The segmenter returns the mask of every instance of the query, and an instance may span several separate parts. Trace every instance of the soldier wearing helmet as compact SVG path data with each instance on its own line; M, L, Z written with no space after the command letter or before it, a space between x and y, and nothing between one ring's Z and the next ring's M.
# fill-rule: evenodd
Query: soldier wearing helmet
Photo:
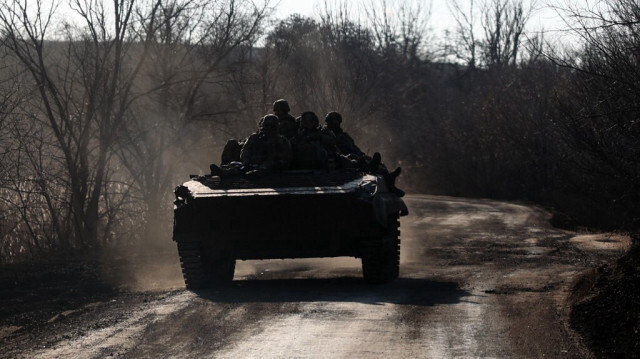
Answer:
M278 119L276 115L267 115L260 119L259 124L259 130L244 141L241 150L239 150L238 161L233 161L217 166L215 163L210 165L211 174L223 177L256 172L268 172L286 169L290 166L292 155L291 145L287 139L278 133Z
M362 170L372 173L378 174L384 177L388 186L390 191L394 193L400 197L404 196L404 192L395 186L395 181L401 172L400 166L390 173L387 168L381 161L381 155L377 152L371 157L367 156L364 152L360 150L353 139L341 128L342 118L340 113L333 111L325 115L325 128L331 130L336 136L336 143L342 155L357 162Z
M325 127L333 132L336 137L336 144L341 154L357 160L365 156L365 154L355 143L351 136L341 128L342 116L339 112L331 111L325 117Z
M278 117L278 123L279 133L285 137L289 140L295 136L297 132L298 126L294 117L288 113L291 111L289 105L287 101L283 99L279 99L273 103L273 113Z
M291 139L291 143L294 154L294 164L300 168L323 168L327 167L327 162L330 157L337 155L339 151L336 145L335 136L331 131L320 126L318 117L314 112L308 111L302 113L299 119L300 127L296 135Z
M241 151L240 158L243 165L251 169L269 171L287 169L291 163L292 157L292 152L290 143L285 137L279 134L279 121L276 115L271 114L265 116L261 119L258 132L253 134L248 138Z

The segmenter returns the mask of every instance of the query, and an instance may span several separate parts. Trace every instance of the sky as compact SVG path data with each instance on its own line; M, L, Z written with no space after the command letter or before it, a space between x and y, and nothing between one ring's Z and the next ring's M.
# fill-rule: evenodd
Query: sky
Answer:
M537 31L544 31L552 37L557 38L564 36L561 30L566 27L565 23L556 12L556 11L545 5L551 3L563 4L567 2L563 0L532 0L536 2L538 9L534 11L529 22L530 30ZM447 29L452 29L453 25L453 18L447 4L450 0L424 0L425 5L431 3L431 15L429 19L430 25L436 36L441 34ZM323 0L280 0L277 9L276 14L278 18L285 18L292 14L296 13L307 16L314 17L317 13L317 7L325 2ZM574 0L573 3L585 3L590 0ZM331 4L335 0L327 0ZM394 0L388 0L390 4ZM350 1L350 3L356 3L356 1ZM462 0L463 3L469 0Z
M278 7L278 17L287 17L292 14L296 13L309 16L313 14L314 6L317 2L316 0L280 0Z
M555 11L542 5L550 3L564 4L568 1L576 3L585 3L592 2L597 0L523 0L527 3L533 1L538 5L539 9L534 12L528 23L528 32L534 32L543 30L546 32L545 39L553 41L557 39L566 43L566 38L570 38L566 32L557 31L566 26ZM431 13L428 22L432 35L437 38L442 38L446 29L453 30L455 25L448 4L452 0L386 0L388 4L403 2L420 2L426 6L431 4ZM274 15L278 18L285 18L295 13L311 17L317 17L320 7L326 2L323 0L270 0L271 5L278 6ZM356 15L358 11L358 3L379 3L383 0L348 0L351 11ZM67 17L75 13L66 9L66 0L55 0L62 5L58 16ZM330 5L338 3L346 0L326 0ZM41 0L45 3L49 3L54 0ZM471 0L460 0L463 4ZM254 0L258 3L264 0ZM482 0L475 0L476 4Z

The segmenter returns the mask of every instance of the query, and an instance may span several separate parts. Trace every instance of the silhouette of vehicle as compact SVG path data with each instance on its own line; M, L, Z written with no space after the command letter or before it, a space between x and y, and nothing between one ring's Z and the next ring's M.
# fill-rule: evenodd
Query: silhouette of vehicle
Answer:
M331 257L350 256L362 259L363 278L369 283L385 283L398 277L400 252L399 217L409 213L403 200L389 191L383 177L356 171L343 170L339 171L290 171L274 174L232 176L228 177L208 176L191 176L191 180L175 188L175 195L173 240L177 243L184 280L188 289L208 288L232 281L237 260L292 258Z

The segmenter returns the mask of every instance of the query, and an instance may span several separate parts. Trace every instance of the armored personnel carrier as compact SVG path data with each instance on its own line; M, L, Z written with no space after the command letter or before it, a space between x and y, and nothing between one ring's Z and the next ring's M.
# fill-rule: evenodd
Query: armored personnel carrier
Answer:
M389 191L384 177L356 171L294 171L256 176L246 175L225 177L211 176L191 176L191 180L176 188L175 195L173 240L177 243L184 280L188 289L206 288L232 281L237 260L330 257L348 256L361 258L364 280L373 283L385 283L398 277L400 249L399 230L399 217L408 214L407 206L397 195Z

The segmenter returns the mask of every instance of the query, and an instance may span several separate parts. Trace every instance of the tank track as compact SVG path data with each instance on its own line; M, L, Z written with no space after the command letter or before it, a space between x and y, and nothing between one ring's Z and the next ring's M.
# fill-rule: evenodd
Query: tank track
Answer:
M399 276L400 249L399 228L399 218L397 216L388 218L388 225L383 235L373 240L366 240L361 243L361 254L363 274L365 281L375 284L385 283L395 279Z
M205 256L200 242L178 242L178 249L183 276L187 289L191 290L211 288L214 285L224 285L230 283L233 279L235 268L235 259L221 258L213 259Z
M211 277L206 269L204 261L201 254L200 242L177 242L181 266L186 288L190 290L206 288L211 285Z

